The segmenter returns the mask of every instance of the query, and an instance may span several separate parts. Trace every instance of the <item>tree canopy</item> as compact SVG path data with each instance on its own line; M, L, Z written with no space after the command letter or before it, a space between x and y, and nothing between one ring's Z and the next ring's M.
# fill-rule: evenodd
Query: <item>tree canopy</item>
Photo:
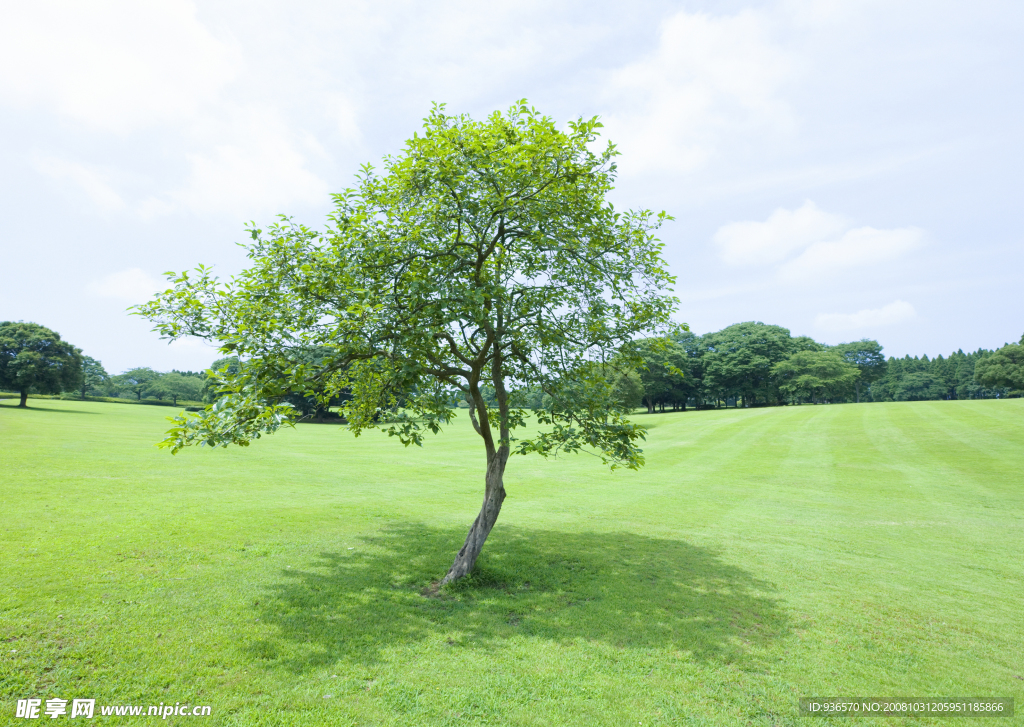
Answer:
M868 393L872 401L887 401L994 398L1014 394L1007 388L983 384L975 377L976 367L982 364L994 352L984 349L968 353L958 350L945 357L941 355L931 359L927 356L916 357L888 358L883 376L870 384ZM927 377L915 376L927 373Z
M80 387L81 398L84 400L87 395L89 390L101 389L109 383L111 378L104 368L101 362L89 356L83 356L83 375Z
M83 378L81 350L62 340L58 333L35 323L5 321L0 324L0 387L21 393L19 407L26 408L28 392L33 391L42 394L58 394L64 391L74 391L80 386Z
M943 398L945 388L938 376L925 372L911 372L904 375L899 382L894 392L893 397L895 401L912 401L931 400Z
M146 388L149 392L161 398L170 398L176 406L179 398L187 400L199 400L205 382L198 377L185 375L179 372L172 372L161 375Z
M782 394L788 398L797 402L808 401L814 402L840 400L854 390L854 386L860 375L857 367L846 361L840 353L833 350L820 351L804 350L796 353L785 360L774 365L772 370Z
M220 342L224 353L238 356L242 364L237 374L223 373L221 388L229 392L196 416L180 418L164 444L175 451L188 444L239 445L283 425L295 411L282 399L295 391L325 399L344 392L343 412L353 432L381 425L405 444L421 444L425 432L436 432L453 419L452 396L464 397L486 455L484 503L444 582L469 574L505 499L503 475L509 454L591 451L613 466L641 467L643 429L625 419L627 409L615 387L622 368L640 362L630 344L637 336L667 326L676 301L663 293L672 282L654 232L669 216L648 211L617 211L606 199L616 174L614 145L597 150L599 121L578 119L560 131L553 121L522 102L481 122L436 106L400 154L384 159L383 174L364 166L354 187L336 195L330 227L320 232L287 219L264 230L251 227L250 267L231 282L220 282L207 267L172 278L173 287L140 309L166 338L191 335ZM540 431L526 425L525 396L540 388L546 407L535 411ZM300 354L312 348L331 351L313 365ZM494 389L493 404L484 400L484 385Z
M1009 344L996 351L981 349L966 354L960 349L947 356L886 358L878 341L867 339L829 346L805 336L792 337L787 329L756 322L745 322L699 336L686 332L673 334L670 338L640 340L635 347L644 361L638 370L642 399L649 411L684 410L691 404L697 408L725 406L768 406L810 402L825 403L1016 397L1024 395L1021 361L1024 344ZM856 370L852 389L848 387L850 370L834 366L836 356ZM817 352L823 356L803 355Z
M710 390L742 396L748 405L777 403L780 399L778 387L772 375L773 366L802 348L808 348L808 341L815 346L821 347L808 339L792 339L788 329L759 322L745 322L730 326L718 332L706 336L707 351L704 357L704 383Z
M862 339L858 341L839 344L831 349L842 355L846 362L857 367L860 374L854 383L856 388L856 399L859 404L861 397L861 384L871 384L885 374L886 360L882 352L882 347L877 341L869 339Z
M112 378L112 383L119 389L135 395L140 402L144 394L148 393L160 377L160 373L148 367L138 367L129 370Z
M975 379L982 385L990 388L1003 387L1018 391L1024 390L1024 335L1021 344L1009 344L997 350L990 355L978 361L975 367Z
M650 414L658 408L663 412L666 406L685 411L688 399L700 396L702 377L700 339L689 331L685 331L664 339L649 339L638 342L637 350L644 360L639 375L641 387L640 398Z

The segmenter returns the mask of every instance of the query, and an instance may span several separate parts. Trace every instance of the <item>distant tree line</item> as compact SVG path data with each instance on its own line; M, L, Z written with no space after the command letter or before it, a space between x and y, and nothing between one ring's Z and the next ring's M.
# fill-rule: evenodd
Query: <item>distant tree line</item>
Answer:
M649 339L635 343L643 353L644 367L636 372L639 386L624 387L623 396L633 395L649 412L738 406L745 407L873 401L896 401L1014 397L1024 395L1024 336L1020 344L1009 344L996 351L982 349L968 354L958 351L948 357L885 358L879 342L868 339L830 346L806 337L792 337L788 329L759 322L744 322L701 336L686 331L666 339Z
M649 413L727 407L748 407L874 401L1005 398L1024 396L1024 340L995 350L980 349L969 354L959 350L949 356L886 358L878 341L867 339L830 346L804 336L793 337L785 327L746 321L703 336L684 331L666 338L633 341L644 362L640 369L617 368L615 360L605 364L625 405L646 408ZM23 407L29 394L66 394L133 399L213 403L221 393L220 374L237 373L241 364L235 356L214 360L209 370L159 372L147 367L133 368L116 375L108 374L101 363L60 338L59 334L35 323L5 322L0 323L0 390L20 392ZM324 391L293 392L284 397L304 418L320 420L338 417L329 409L341 403L347 395L326 397L330 377L323 377ZM514 404L531 410L551 408L552 395L536 387L515 391ZM292 365L317 372L329 358L329 351L312 348L294 352ZM484 384L481 394L491 404L495 393ZM465 402L453 397L451 406L466 406Z
M200 399L206 385L206 372L179 371L159 372L147 367L134 368L117 375L108 374L101 362L92 357L84 355L80 349L63 340L58 333L35 323L0 321L0 390L20 393L20 406L25 407L30 394L54 395L73 394L83 399L93 396L133 399L140 401L147 399L169 400L175 404L180 400L195 401Z
M159 372L147 367L139 367L130 369L118 375L108 375L100 362L90 357L86 357L86 368L91 370L91 374L86 375L87 382L78 392L83 400L87 395L134 399L138 401L145 399L171 400L176 406L179 400L199 402L206 382L206 376L204 372L182 371Z
M932 359L925 355L920 357L888 358L886 375L871 387L872 401L903 401L949 399L977 399L1019 397L1024 394L1024 337L1020 343L1007 345L994 351L982 349L966 354L960 349L948 357L938 356Z

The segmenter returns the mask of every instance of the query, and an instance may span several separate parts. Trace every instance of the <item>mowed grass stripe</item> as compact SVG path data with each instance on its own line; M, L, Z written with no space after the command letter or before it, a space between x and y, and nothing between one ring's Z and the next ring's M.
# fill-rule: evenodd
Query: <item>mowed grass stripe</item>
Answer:
M92 696L110 703L189 701L215 705L211 724L512 724L804 724L795 707L800 695L965 696L1022 696L1022 566L1024 402L1013 400L726 410L636 417L651 427L643 471L607 473L592 457L512 458L508 473L509 498L473 579L440 599L424 598L420 589L444 572L481 503L483 457L465 420L420 448L405 448L377 432L355 439L331 425L302 425L241 450L186 451L173 458L153 446L163 435L165 411L126 405L35 401L27 413L1 404L0 543L0 710L13 715L14 700L28 696ZM914 719L906 724L951 724L951 720ZM842 724L902 722L853 718Z

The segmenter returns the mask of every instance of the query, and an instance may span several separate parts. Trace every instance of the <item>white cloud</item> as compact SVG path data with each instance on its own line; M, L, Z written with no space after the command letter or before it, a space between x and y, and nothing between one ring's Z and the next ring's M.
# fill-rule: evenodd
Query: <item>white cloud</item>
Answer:
M284 212L297 203L313 204L326 202L329 192L328 183L307 168L307 155L321 156L324 151L309 139L292 134L286 126L270 109L247 108L238 110L228 128L217 127L215 138L222 140L203 152L195 152L185 155L191 168L189 179L184 187L169 194L166 202L182 205L193 211L231 214L248 219L261 215ZM171 205L161 206L161 200L146 200L145 209L151 213L171 210Z
M45 0L6 7L0 29L0 103L57 113L101 132L122 134L160 125L165 128L148 132L162 135L151 158L173 162L159 180L147 173L135 174L119 193L110 182L111 174L80 164L51 159L38 160L34 166L49 177L78 185L102 211L130 209L147 221L181 211L220 214L240 220L288 211L293 205L328 201L328 184L309 167L310 160L329 160L330 154L316 137L297 124L280 86L295 87L297 78L317 76L316 54L284 54L268 67L263 47L252 53L253 40L285 42L270 31L257 33L243 24L233 25L250 44L249 62L243 64L241 44L232 36L215 35L201 20L192 0L156 0L144 3L108 0L85 3ZM337 119L337 131L350 146L361 142L357 111L348 91L325 87L322 78L316 92L323 91L322 106ZM231 100L241 97L269 99L260 107ZM121 157L122 178L133 162Z
M842 233L849 225L841 216L821 211L808 199L801 207L793 211L780 208L774 211L765 222L748 221L731 223L721 227L714 236L715 243L719 246L722 259L729 264L763 264L780 262L794 252L814 243Z
M747 221L730 223L720 227L713 238L722 260L730 264L766 265L780 263L777 274L783 282L808 282L822 279L851 268L896 260L924 244L924 231L915 227L884 229L864 227L849 230L849 222L842 216L820 210L812 201L808 200L797 210L776 209L765 222Z
M814 280L856 267L892 261L920 247L924 241L923 231L914 227L891 229L877 229L870 227L863 227L847 231L839 240L813 243L797 258L780 267L780 277L785 281L793 282Z
M782 0L779 4L780 9L787 13L796 27L813 28L845 27L848 33L851 26L863 16L872 4L887 10L886 5L878 0Z
M897 300L892 303L877 309L866 309L850 314L819 314L815 320L815 324L818 328L830 331L845 331L886 326L909 321L915 319L917 314L913 306L908 302L901 300Z
M362 142L363 136L358 121L358 111L352 99L342 94L334 93L324 96L324 105L336 122L336 127L343 140L352 145Z
M124 132L149 124L171 122L192 116L200 105L215 99L221 88L237 74L241 58L235 46L215 37L197 20L195 4L186 0L148 0L142 3L128 0L40 1L5 4L0 29L0 98L22 106L41 105L101 129Z
M134 304L145 302L157 292L169 287L166 282L153 277L139 268L132 268L110 274L98 280L90 282L87 287L87 291L96 297L111 298Z
M542 0L500 0L484 3L467 0L448 0L432 3L367 3L365 14L355 11L354 25L361 31L346 39L354 58L374 57L389 96L405 95L405 102L417 100L408 108L421 118L429 101L448 102L453 112L492 111L495 104L500 108L525 95L534 99L534 90L566 76L566 64L579 63L579 54L601 44L606 38L608 19L601 10L567 3L553 3Z
M770 40L768 16L747 9L737 15L721 17L680 12L664 23L658 49L644 60L628 65L611 75L609 96L614 110L604 116L609 138L617 142L628 159L630 172L658 169L687 172L701 167L710 159L727 134L755 129L787 129L793 126L792 112L779 95L782 86L796 73L792 56Z
M93 168L77 163L51 156L38 156L32 159L32 163L36 170L48 177L59 182L69 182L84 192L96 208L102 212L118 211L126 206L120 194L113 189L105 179L107 175Z

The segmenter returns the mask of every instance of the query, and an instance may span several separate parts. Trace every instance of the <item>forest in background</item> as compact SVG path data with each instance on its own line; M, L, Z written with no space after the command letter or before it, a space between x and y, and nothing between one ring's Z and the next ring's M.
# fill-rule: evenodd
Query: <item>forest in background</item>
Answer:
M804 336L792 336L788 328L756 322L743 322L701 336L684 330L667 337L634 341L644 363L641 368L624 370L609 362L617 394L626 407L645 407L649 413L727 407L750 407L833 403L1005 398L1024 396L1024 340L994 350L956 351L946 356L884 357L883 346L871 338L830 346ZM52 375L54 366L35 365L38 384L28 387L29 394L61 394L65 397L131 400L141 403L212 403L219 394L213 371L236 372L240 363L234 357L220 358L206 371L160 371L139 366L111 376L99 361L84 354L38 324L3 324L7 328L29 327L36 337L35 348L58 345L66 348L64 368L79 367L72 377L67 370L59 380ZM312 392L295 392L286 398L304 418L330 418L329 407L340 403L346 397L335 397L326 404ZM13 371L29 351L18 352L15 343L3 347L0 366L8 370L0 388L15 392ZM524 389L516 392L516 403L525 409L549 408L552 397L542 390ZM316 365L321 356L314 349L295 354L305 363ZM483 386L484 398L493 399L493 390ZM453 406L466 406L453 397Z
M947 356L884 357L882 346L875 340L867 339L830 346L804 336L793 337L785 327L748 321L700 336L684 331L666 341L641 341L646 367L636 373L636 383L623 381L623 392L641 401L650 412L728 406L767 406L792 404L1002 398L1024 395L1022 345L1011 343L997 350L980 349L969 353L959 350Z

